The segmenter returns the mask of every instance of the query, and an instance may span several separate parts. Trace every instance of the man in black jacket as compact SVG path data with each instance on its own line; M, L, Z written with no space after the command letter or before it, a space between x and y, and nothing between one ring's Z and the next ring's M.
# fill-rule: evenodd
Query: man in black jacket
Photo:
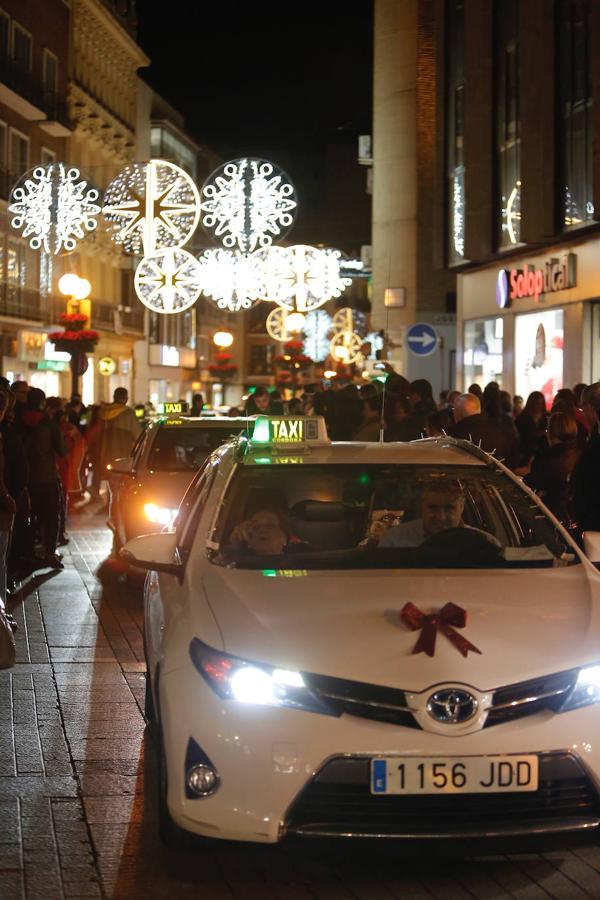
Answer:
M518 458L518 448L514 434L481 413L481 404L479 398L472 393L459 395L455 402L454 409L455 424L448 429L448 434L456 438L469 440L487 452L492 453L509 467L514 468Z

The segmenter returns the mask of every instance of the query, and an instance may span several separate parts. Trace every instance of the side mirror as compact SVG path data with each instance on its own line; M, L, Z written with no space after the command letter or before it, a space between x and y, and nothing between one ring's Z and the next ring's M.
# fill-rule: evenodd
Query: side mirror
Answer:
M130 456L126 458L121 458L114 460L107 465L108 476L112 473L119 474L133 474L133 460Z
M590 561L596 564L600 564L600 532L596 531L586 531L583 535L584 551Z
M120 556L127 564L144 569L168 573L181 578L183 574L183 566L177 551L177 536L173 533L159 533L139 536L129 541L120 551Z

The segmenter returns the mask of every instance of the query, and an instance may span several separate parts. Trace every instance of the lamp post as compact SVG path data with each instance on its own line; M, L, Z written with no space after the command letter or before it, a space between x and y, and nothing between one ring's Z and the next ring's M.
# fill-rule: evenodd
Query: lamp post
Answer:
M91 308L89 297L91 290L91 284L88 280L73 273L67 273L59 279L58 287L62 294L67 297L67 316L79 316L79 321L70 323L72 331L78 332L82 330L86 320L90 318ZM71 378L71 394L79 393L79 379L86 371L88 367L87 352L88 348L83 341L78 348L73 340L73 346L67 349L71 356L70 362Z
M216 360L216 364L208 368L213 376L220 377L223 389L222 402L225 403L226 386L225 379L237 371L237 366L231 363L231 356L227 351L235 341L232 333L227 331L218 331L213 336L213 342L217 349Z

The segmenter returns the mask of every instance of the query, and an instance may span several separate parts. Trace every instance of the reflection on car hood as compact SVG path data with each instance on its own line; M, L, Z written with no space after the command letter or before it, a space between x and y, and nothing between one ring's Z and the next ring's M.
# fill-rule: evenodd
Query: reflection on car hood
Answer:
M223 635L225 651L245 658L299 670L418 691L441 681L459 681L483 690L548 673L569 669L600 657L597 635L600 631L600 577L583 565L549 570L478 572L377 572L373 571L260 573L211 566L204 576L204 588ZM434 658L411 653L420 632L410 632L398 615L408 600L426 614L437 612L449 601L461 606L467 612L467 626L459 631L482 652L463 657L444 635L438 631Z

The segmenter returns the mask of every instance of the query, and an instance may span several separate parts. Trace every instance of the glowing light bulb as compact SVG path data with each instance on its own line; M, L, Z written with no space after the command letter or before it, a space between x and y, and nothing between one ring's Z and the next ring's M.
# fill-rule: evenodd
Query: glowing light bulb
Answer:
M74 273L66 273L59 279L58 286L61 293L66 296L75 296L77 287L80 280L79 276Z
M299 312L294 312L286 317L285 324L287 331L293 333L297 333L302 331L305 323L305 316Z
M232 344L234 339L232 334L230 332L220 331L214 334L213 341L216 346L224 348L230 347Z

